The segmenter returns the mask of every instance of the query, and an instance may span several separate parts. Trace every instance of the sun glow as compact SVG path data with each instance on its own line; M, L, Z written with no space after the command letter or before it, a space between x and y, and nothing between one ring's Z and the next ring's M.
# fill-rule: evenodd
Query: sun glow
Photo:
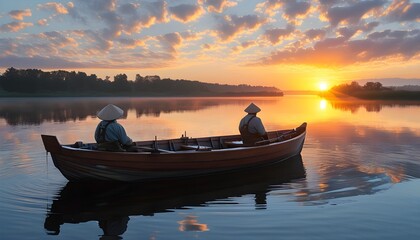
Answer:
M318 85L318 87L320 91L324 91L328 90L328 84L325 82L320 82Z

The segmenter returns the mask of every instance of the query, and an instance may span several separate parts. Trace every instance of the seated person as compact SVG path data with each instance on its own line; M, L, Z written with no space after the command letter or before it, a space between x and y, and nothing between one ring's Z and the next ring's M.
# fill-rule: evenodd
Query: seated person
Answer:
M125 151L127 150L132 151L134 150L133 146L135 145L132 140L132 139L128 137L123 126L116 121L123 116L124 112L122 109L112 104L109 104L100 111L96 116L102 120L98 125L95 131L95 139L98 144L98 150L113 151Z
M252 103L243 111L249 113L241 119L239 126L239 131L240 131L243 142L244 145L251 146L255 145L256 142L264 140L267 140L268 138L266 131L260 118L255 115L262 110L259 107Z

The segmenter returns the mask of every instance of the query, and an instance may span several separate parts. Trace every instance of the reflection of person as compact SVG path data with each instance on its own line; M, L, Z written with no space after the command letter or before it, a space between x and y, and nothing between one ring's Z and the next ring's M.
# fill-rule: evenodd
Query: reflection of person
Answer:
M46 218L44 223L44 227L47 232L48 235L59 235L60 231L60 227L64 222L64 221L61 215L48 214Z
M130 147L134 146L132 139L128 137L123 126L119 124L116 120L122 117L124 113L122 109L112 104L109 104L101 110L97 115L102 121L98 125L95 132L95 139L98 144L98 150L115 151L120 151L131 150Z
M266 131L262 122L260 118L256 116L259 111L260 113L261 109L253 103L251 103L244 111L248 113L246 116L241 119L239 126L239 131L240 131L243 142L246 145L253 145L257 142L266 139L268 139Z
M127 216L123 216L125 217L116 217L108 219L100 220L99 220L98 224L101 229L102 229L104 234L100 237L100 240L109 240L116 239L114 240L121 239L123 238L119 235L122 235L127 229L127 224L130 218Z

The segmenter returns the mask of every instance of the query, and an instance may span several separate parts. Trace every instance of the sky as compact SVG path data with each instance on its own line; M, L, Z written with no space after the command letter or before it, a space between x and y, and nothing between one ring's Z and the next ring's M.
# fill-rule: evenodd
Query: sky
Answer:
M319 0L315 1L289 0L149 0L142 1L126 0L83 0L61 1L14 0L0 2L0 73L8 68L53 70L82 71L103 78L124 73L133 81L136 75L158 75L163 78L194 80L211 83L274 86L284 90L316 90L320 87L331 86L358 79L393 79L397 86L399 79L420 79L420 1L368 0L364 1L346 0Z

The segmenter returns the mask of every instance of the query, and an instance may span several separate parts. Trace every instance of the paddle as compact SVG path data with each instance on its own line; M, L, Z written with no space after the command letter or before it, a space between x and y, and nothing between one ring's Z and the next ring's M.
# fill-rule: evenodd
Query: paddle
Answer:
M285 140L286 136L290 134L295 133L295 130L294 129L283 133L282 134L282 135L278 137L274 138L273 138L266 140L259 141L255 143L256 146L269 144L272 143L280 141Z
M146 151L147 152L158 153L162 152L167 153L174 153L174 151L164 150L166 149L153 148L149 147L137 146L136 148L140 150Z

